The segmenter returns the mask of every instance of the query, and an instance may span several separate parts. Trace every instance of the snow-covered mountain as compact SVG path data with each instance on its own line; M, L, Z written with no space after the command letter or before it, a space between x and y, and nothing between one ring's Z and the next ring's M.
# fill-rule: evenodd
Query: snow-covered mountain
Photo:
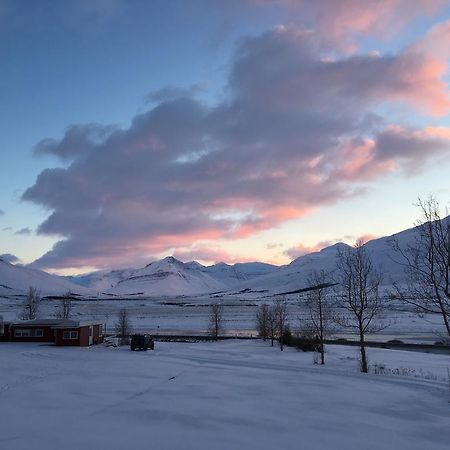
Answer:
M205 271L203 266L196 262L184 263L170 256L158 261L152 262L143 268L133 271L129 277L121 280L113 287L105 292L109 294L120 295L170 296L173 295L191 295L210 292L227 290L229 286L223 282L213 277Z
M241 290L260 291L264 291L270 293L283 293L290 292L308 287L308 278L311 271L316 270L324 270L331 273L336 267L336 259L339 251L349 247L347 244L341 243L336 244L325 248L320 251L301 256L294 260L288 265L282 266L267 274L247 282L242 283L239 287Z
M268 294L291 292L309 287L308 278L312 270L324 270L331 274L336 268L338 251L350 248L347 244L337 243L320 251L301 256L284 266L279 267L259 262L231 264L221 263L209 266L204 266L195 261L184 263L170 256L139 269L129 269L115 270L108 272L102 271L74 277L59 277L40 271L21 266L15 266L0 259L0 295L12 295L25 292L30 285L37 287L44 295L59 294L69 291L87 296L99 293L108 296L135 296L150 297L187 295L187 296L220 292L232 294L238 292L264 292ZM384 273L383 285L389 289L393 282L405 282L403 267L395 262L401 258L393 249L391 241L396 238L401 248L413 244L419 232L415 227L390 236L372 240L367 243L366 247L376 267L380 268Z
M291 292L309 287L308 279L311 272L315 270L323 270L332 276L336 269L338 252L351 247L344 243L337 243L320 251L301 256L294 260L286 266L282 266L266 275L240 285L241 289L253 291L264 291L271 294ZM418 235L417 228L412 228L393 235L369 241L365 245L375 267L383 272L382 288L390 289L393 282L405 282L404 268L397 262L402 260L400 256L393 248L392 241L396 240L401 248L413 245Z
M29 268L24 266L13 265L0 258L0 296L22 295L26 293L30 286L34 287L39 290L42 295L60 295L69 292L81 295L88 295L92 293L90 289L76 284L55 275L51 275L43 271Z
M171 256L169 256L161 260L153 262L140 269L126 269L107 272L103 271L69 278L75 282L107 295L124 296L160 296L193 295L222 291L227 291L245 281L249 281L273 271L277 267L270 264L257 262L247 263L239 263L232 265L221 263L209 266L204 266L196 261L182 262Z
M278 267L273 265L259 262L243 263L239 263L231 265L222 262L214 265L202 268L203 271L207 273L215 279L223 283L230 288L238 285L243 282L255 279L274 271Z
M105 292L118 284L118 283L131 277L136 270L137 269L118 269L120 270L106 271L98 271L81 275L64 277L72 282L91 289L97 292Z

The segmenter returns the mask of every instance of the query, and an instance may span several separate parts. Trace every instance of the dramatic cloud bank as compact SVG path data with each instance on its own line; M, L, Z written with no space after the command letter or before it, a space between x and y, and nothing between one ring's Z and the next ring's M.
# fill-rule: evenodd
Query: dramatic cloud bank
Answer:
M122 129L94 124L72 125L61 139L45 139L36 146L36 154L53 154L69 164L66 168L45 169L22 198L48 208L50 215L39 227L38 233L62 238L51 250L34 263L40 267L53 268L90 266L109 267L133 262L136 258L178 248L176 255L194 257L200 254L227 256L218 250L204 248L202 241L243 238L299 217L314 209L357 194L370 182L394 171L407 175L417 173L429 163L450 155L450 128L432 126L421 128L390 122L379 112L389 105L404 106L420 114L439 117L450 112L450 93L444 77L448 72L449 49L441 42L450 42L450 24L446 23L432 29L427 36L394 55L336 52L330 58L328 37L303 26L281 26L240 42L229 75L226 98L212 108L195 99L195 89L187 91L170 87L151 95L152 109L133 118L130 128ZM337 14L328 26L332 33L347 26L359 34L368 28L378 30L382 22L375 8L360 16L353 11L350 25L344 14ZM405 1L381 2L394 18ZM311 6L318 15L323 7L341 3L318 1ZM427 10L430 2L418 2ZM298 250L289 250L291 256L298 255Z

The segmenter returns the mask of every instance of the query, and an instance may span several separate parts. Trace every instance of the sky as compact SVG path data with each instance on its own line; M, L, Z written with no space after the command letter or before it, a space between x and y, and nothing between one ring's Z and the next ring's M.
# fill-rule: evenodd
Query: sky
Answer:
M124 267L138 267L168 255L204 263L262 261L284 265L296 257L341 241L352 243L394 233L412 226L418 217L417 198L435 195L444 208L450 204L450 0L179 0L149 1L93 0L59 1L0 0L0 253L9 261L63 274Z

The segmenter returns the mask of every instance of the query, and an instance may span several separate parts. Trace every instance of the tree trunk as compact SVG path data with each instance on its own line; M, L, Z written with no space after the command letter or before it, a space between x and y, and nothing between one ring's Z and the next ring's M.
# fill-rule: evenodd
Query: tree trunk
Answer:
M323 365L325 364L324 355L324 340L322 335L320 338L320 347L321 361L321 365Z
M360 332L360 343L361 363L361 372L366 373L368 373L368 367L366 351L365 345L364 334L363 332Z

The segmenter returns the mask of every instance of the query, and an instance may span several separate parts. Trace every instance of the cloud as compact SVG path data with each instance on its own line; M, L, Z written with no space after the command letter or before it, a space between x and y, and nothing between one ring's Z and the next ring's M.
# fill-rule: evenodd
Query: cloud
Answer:
M33 231L29 228L27 227L19 229L14 233L17 235L30 235L32 232Z
M0 210L0 216L5 215L5 210L4 212L1 208Z
M270 250L278 248L280 248L284 247L284 245L283 243L271 242L266 245L266 247L269 251Z
M178 259L185 261L189 261L193 260L198 261L202 261L206 263L211 263L215 264L221 262L233 263L240 262L248 262L253 261L252 259L244 258L232 255L220 248L213 245L201 245L196 245L185 248L177 248L173 255Z
M378 135L373 152L376 159L380 162L390 162L401 167L408 173L413 174L422 171L427 163L440 156L445 157L449 157L450 139L450 128L440 127L427 127L422 129L412 128L407 128L397 125L391 125Z
M87 124L83 125L73 125L67 128L63 138L61 140L50 138L43 139L34 147L34 153L39 156L49 154L56 156L63 160L68 160L79 159L90 153L97 145L103 141L115 130L115 126L103 126L99 124Z
M325 248L333 245L340 242L347 241L354 241L354 245L359 242L365 243L371 240L376 239L380 237L372 234L368 233L360 236L356 238L353 236L346 236L342 238L338 238L330 240L321 241L314 245L310 246L305 245L301 243L284 251L283 254L293 259L306 255L311 253L318 252Z
M289 12L290 21L296 20L310 27L319 29L334 45L338 44L342 48L353 51L357 48L357 37L376 36L384 38L391 37L401 31L414 20L426 16L433 16L448 4L447 0L415 0L413 6L410 0L325 0L249 0L254 3L265 6L274 6Z
M206 85L201 83L197 83L190 86L186 88L175 86L166 86L160 89L151 92L147 95L146 99L147 103L158 103L169 100L174 100L185 97L190 98L194 97L199 94L206 92Z
M7 226L7 227L2 228L2 231L11 231L12 229L12 227L11 226Z
M364 244L372 240L379 238L380 237L369 233L368 234L364 234L356 238L355 243L355 244L359 243L363 243Z
M128 129L91 124L70 126L62 139L45 139L38 144L36 153L51 153L70 163L66 168L46 169L40 173L35 184L26 190L22 199L44 206L51 212L38 229L39 234L62 236L61 241L34 263L40 267L51 268L95 266L100 268L132 263L135 258L155 255L173 248L188 249L200 242L247 237L308 213L312 210L358 194L362 186L391 172L411 173L412 169L449 155L450 141L447 128L412 128L402 124L389 124L379 111L393 103L405 104L425 114L441 114L447 111L448 90L439 80L442 71L430 72L423 68L429 64L429 53L423 41L396 55L346 55L330 60L323 57L321 36L303 27L291 26L277 28L240 42L230 68L226 97L215 106L207 106L192 96L163 95L153 107L135 117ZM432 91L423 86L424 82L435 83ZM439 107L435 107L439 93Z
M0 255L0 260L2 260L12 264L19 263L21 263L21 259L14 255L9 253L5 253Z
M334 241L330 241L322 241L312 246L307 246L301 243L295 246L284 251L283 254L289 257L293 260L297 258L311 253L318 252L323 249L336 243L338 240Z

